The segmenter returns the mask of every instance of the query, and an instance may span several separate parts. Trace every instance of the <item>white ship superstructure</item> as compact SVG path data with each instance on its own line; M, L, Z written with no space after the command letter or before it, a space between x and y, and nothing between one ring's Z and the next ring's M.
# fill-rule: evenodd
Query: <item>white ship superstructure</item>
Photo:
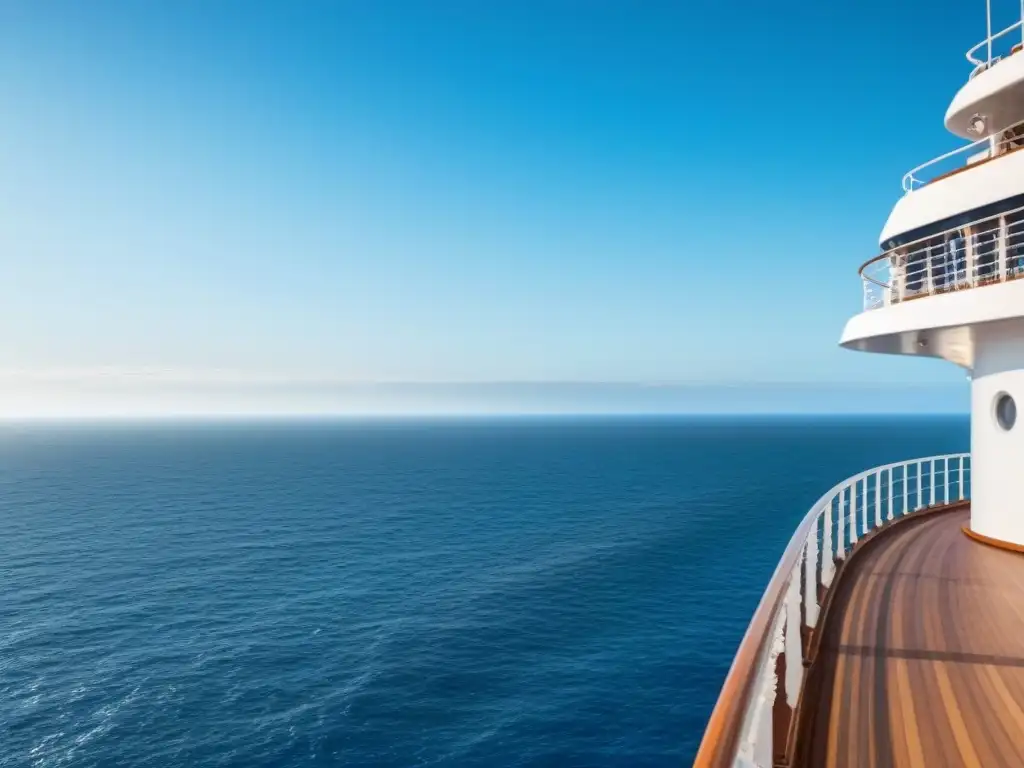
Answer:
M964 81L946 109L945 127L964 144L905 173L899 197L879 235L880 251L860 266L864 307L845 326L840 343L851 350L940 358L964 370L971 387L971 453L914 458L866 470L835 485L814 504L794 533L745 635L711 717L695 765L776 768L800 766L1024 766L1024 417L1018 418L1024 392L1024 4L987 3L987 36L967 53ZM993 12L1014 14L1013 24L993 31Z

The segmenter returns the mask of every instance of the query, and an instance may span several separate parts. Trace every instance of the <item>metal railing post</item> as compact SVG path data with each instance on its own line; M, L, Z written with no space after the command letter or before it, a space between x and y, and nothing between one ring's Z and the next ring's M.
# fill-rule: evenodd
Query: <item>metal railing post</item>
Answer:
M845 533L844 529L845 523L845 506L846 494L845 489L841 488L838 494L837 501L837 538L835 552L836 559L845 560Z
M893 508L894 504L893 473L893 469L891 466L888 470L888 506L886 519L889 521L893 520L894 514Z
M813 628L816 624L818 612L817 595L818 578L817 574L818 562L818 548L817 525L814 525L805 545L804 566L804 613L807 626Z
M849 542L853 547L858 542L857 519L857 504L858 498L857 489L858 481L854 481L849 488L850 502L850 514L849 521L850 529Z
M975 264L974 234L973 227L968 226L964 228L965 265L966 279L968 285L973 287L976 283Z
M832 541L832 515L835 498L833 498L828 501L823 513L823 534L822 551L821 574L821 583L826 587L830 586L834 569L835 556Z
M1007 224L1005 215L999 216L998 241L998 247L999 281L1004 282L1007 275L1007 232L1006 228Z
M909 464L905 463L902 466L903 488L903 504L901 514L901 516L906 514L908 510L909 486Z
M874 523L876 528L882 526L881 501L881 486L882 470L875 472L875 508Z
M908 269L906 253L901 253L897 250L896 257L898 267L897 278L897 296L900 301L904 300L906 296L907 268Z
M869 494L869 477L865 476L863 480L863 518L862 516L863 525L862 534L865 535L869 532L870 528L869 523L870 501Z
M922 462L918 462L918 502L914 506L914 510L919 510L924 506L921 502L921 473L925 466L925 462L921 461Z
M944 491L943 500L944 504L949 504L949 460L948 456L944 458Z
M934 294L933 262L932 246L928 245L925 249L926 267L926 294L929 295Z

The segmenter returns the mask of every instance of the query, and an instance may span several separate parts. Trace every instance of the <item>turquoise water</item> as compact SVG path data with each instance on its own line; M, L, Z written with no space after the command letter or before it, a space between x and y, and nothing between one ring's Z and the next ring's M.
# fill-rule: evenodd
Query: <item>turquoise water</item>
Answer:
M0 766L678 766L690 761L736 645L793 527L823 490L860 469L899 459L968 449L966 417L832 419L579 419L100 426L6 426L0 435Z

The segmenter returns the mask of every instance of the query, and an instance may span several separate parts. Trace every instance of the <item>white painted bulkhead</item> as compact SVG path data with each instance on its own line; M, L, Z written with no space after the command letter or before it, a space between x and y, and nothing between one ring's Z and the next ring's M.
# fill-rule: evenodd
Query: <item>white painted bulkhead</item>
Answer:
M976 139L977 135L969 130L971 118L976 115L984 116L989 131L997 131L1024 118L1024 55L1011 55L972 78L961 88L952 101L945 116L945 126L950 132L967 139Z
M971 530L989 537L1024 547L1024 413L1024 315L1024 280L1008 284L978 288L947 296L931 297L902 305L864 312L849 321L842 342L845 347L867 351L942 357L966 368L971 382L971 425L972 485ZM996 419L996 405L1001 394L1012 396L1019 419L1008 431ZM952 326L941 327L952 320Z
M974 368L977 352L976 329L986 324L1010 320L1024 315L1024 279L937 295L861 312L847 322L840 341L841 346L861 351L939 357L970 370Z
M1024 484L1021 480L1024 473L1024 317L1011 321L989 324L975 328L975 362L971 387L971 445L972 449L971 528L975 533L1024 547ZM1002 395L1010 395L1019 414L1013 426L1007 429L998 422L996 411L997 402Z
M1024 194L1024 150L1000 156L951 176L937 180L906 194L897 201L879 236L880 246L885 249L892 238L982 207Z
M975 289L953 297L933 297L896 307L865 312L850 321L843 343L845 347L870 351L943 357L967 368L971 384L971 453L972 457L971 498L971 529L982 535L1020 546L1024 546L1024 423L1024 317L991 321L969 322L953 327L941 328L934 313L941 298L975 299L971 303L980 310L986 303L976 301L980 294L1001 292L1005 300L1015 296L1024 299L1024 281L1016 284ZM883 320L894 311L913 308L925 310L909 328L898 329L902 323L881 323L876 330L887 324L889 332L863 338L851 337L851 330L865 328L855 320ZM999 423L996 414L997 403L1003 394L1012 397L1018 419L1008 430ZM1015 307L1018 314L1024 311L1024 300Z

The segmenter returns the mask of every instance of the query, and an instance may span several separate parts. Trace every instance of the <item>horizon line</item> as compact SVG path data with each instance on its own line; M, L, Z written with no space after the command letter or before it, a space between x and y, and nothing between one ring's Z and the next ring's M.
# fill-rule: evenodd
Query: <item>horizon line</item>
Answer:
M970 410L922 411L899 411L772 410L750 411L529 411L486 412L476 411L428 412L424 411L355 413L351 412L211 412L60 414L0 415L0 424L35 422L102 422L241 421L332 421L417 419L422 420L474 420L616 418L720 418L779 417L917 418L970 416Z
M72 383L121 381L126 383L207 384L230 384L254 386L277 385L359 387L379 387L544 386L606 386L656 388L711 387L834 386L867 387L946 387L954 384L949 381L925 382L898 379L874 380L744 379L733 378L649 379L587 378L464 378L351 378L330 374L310 374L288 375L220 369L189 369L104 366L93 367L41 368L0 368L0 383Z

